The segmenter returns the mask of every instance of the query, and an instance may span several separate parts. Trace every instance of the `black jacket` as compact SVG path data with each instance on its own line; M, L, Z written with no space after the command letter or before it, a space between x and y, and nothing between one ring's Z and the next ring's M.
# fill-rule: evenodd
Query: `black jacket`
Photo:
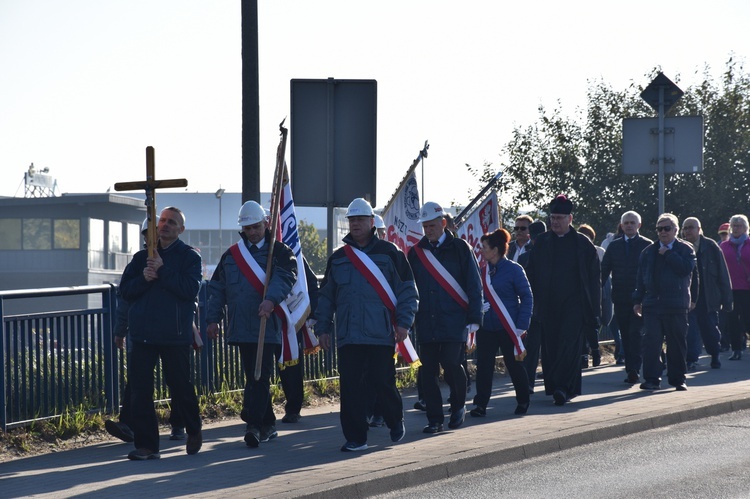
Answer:
M638 234L628 243L630 247L626 253L626 244L624 236L610 242L601 263L601 280L603 286L611 273L612 302L616 304L627 304L632 305L632 295L636 285L636 280L639 258L643 250L654 242Z
M733 297L730 279L724 255L716 242L701 235L697 253L698 269L701 286L700 291L705 299L709 311L731 311L733 306Z
M552 250L552 239L558 237L553 231L548 231L536 237L526 270L534 297L534 308L533 317L539 317L542 321L555 320L548 309L551 302L555 297L551 296L551 282L552 274L549 267L553 263ZM575 237L577 263L579 271L580 288L583 292L584 320L585 324L598 324L601 316L601 299L600 264L598 255L595 247L585 235L579 233L570 227L573 234L566 234L566 237Z
M636 280L636 286L633 296L633 303L642 305L644 309L655 309L659 312L668 313L687 312L694 295L697 291L697 279L692 278L696 265L696 258L692 245L677 238L671 250L666 251L663 256L658 254L661 243L657 241L650 245L641 253ZM664 258L658 277L656 272L657 258ZM691 282L695 288L691 290Z

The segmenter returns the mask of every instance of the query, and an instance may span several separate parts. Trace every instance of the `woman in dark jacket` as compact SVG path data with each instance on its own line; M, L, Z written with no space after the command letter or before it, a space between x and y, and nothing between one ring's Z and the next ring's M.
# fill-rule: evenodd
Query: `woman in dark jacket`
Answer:
M510 236L504 228L481 236L483 260L487 262L482 274L485 293L484 317L482 326L477 333L477 362L475 408L469 412L473 417L482 417L486 415L486 408L490 398L496 353L499 346L503 356L505 365L515 388L517 405L515 414L521 415L526 413L529 405L529 385L527 373L522 362L525 351L522 344L521 337L529 327L533 304L532 292L524 271L520 265L506 258ZM498 316L506 313L506 317Z

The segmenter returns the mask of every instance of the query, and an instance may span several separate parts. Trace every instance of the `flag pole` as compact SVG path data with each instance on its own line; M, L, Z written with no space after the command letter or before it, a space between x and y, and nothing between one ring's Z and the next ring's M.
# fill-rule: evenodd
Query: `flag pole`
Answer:
M285 119L279 125L281 138L277 150L276 167L275 167L271 201L270 240L266 265L264 287L261 302L265 300L266 293L268 288L272 272L273 254L276 238L280 209L279 202L283 181L283 170L287 137L288 130L283 126ZM260 379L263 355L264 341L267 318L261 315L254 374L254 378L257 382Z
M489 190L493 188L496 183L502 175L502 172L498 172L487 184L482 190L469 204L462 212L455 217L454 222L456 228L459 228L463 222L463 218L468 215L472 212L472 208L481 200Z

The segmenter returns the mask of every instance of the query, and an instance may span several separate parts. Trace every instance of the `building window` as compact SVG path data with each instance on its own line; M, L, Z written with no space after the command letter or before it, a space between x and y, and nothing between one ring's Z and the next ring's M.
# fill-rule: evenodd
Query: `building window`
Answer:
M21 233L22 235L21 226L21 219L0 219L0 250L22 250L21 242L22 244Z
M50 219L23 219L23 250L49 250L52 246L52 231Z
M127 223L127 246L126 253L131 255L141 249L141 228L139 225Z
M89 219L89 267L100 269L106 268L105 263L105 250L104 227L104 221L97 219Z
M109 221L109 251L112 253L119 253L123 252L123 226L122 222L113 221Z
M53 221L54 237L54 249L80 249L80 220L76 219L57 219Z

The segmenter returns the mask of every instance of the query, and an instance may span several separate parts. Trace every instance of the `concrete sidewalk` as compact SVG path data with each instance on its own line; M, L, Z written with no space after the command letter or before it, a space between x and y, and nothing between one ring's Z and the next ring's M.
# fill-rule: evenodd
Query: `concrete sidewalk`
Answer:
M625 383L623 366L606 365L584 371L583 394L561 408L554 405L551 398L543 395L539 380L527 416L514 416L515 401L509 378L497 375L487 418L468 418L461 428L431 436L420 433L427 420L423 412L411 409L416 398L414 392L404 392L406 438L398 444L391 444L387 428L372 428L368 443L370 449L361 453L342 453L339 449L344 442L339 424L337 404L304 411L302 420L296 424L277 423L279 437L253 450L243 444L244 425L238 420L204 427L204 447L196 456L185 455L184 443L171 442L162 434L161 461L128 462L126 456L133 446L116 441L0 464L0 494L4 497L95 497L224 497L229 494L241 497L364 497L594 442L611 439L613 447L618 436L750 407L750 360L727 361L728 354L722 354L723 368L716 370L708 368L709 358L703 357L698 371L688 374L688 392L676 392L672 387L651 393Z

